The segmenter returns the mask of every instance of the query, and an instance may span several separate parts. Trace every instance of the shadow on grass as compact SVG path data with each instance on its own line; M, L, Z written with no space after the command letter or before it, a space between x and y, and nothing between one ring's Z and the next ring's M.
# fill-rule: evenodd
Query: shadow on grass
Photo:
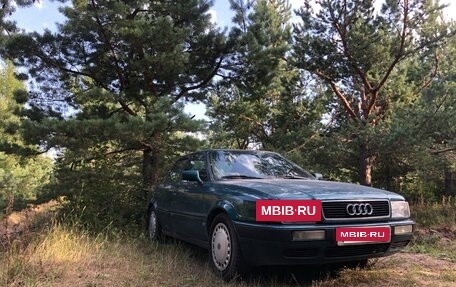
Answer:
M340 271L346 268L356 268L355 264L351 265L341 264L329 264L325 265L308 265L286 266L273 266L251 267L249 273L231 283L235 283L234 286L240 285L243 286L282 286L286 285L311 286L318 286L317 282L333 279L337 278ZM209 257L208 250L177 240L168 238L161 244L168 245L177 245L184 250L187 257L185 260L190 260L189 264L202 269L206 268L210 270L209 261Z

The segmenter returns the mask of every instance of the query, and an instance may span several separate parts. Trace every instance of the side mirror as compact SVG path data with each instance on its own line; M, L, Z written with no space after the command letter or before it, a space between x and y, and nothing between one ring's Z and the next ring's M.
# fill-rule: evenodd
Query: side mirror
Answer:
M197 170L184 170L182 173L182 180L185 180L193 182L197 182L201 184L203 183L199 175L199 171Z
M322 180L323 179L323 175L320 173L313 173L314 177L318 180Z

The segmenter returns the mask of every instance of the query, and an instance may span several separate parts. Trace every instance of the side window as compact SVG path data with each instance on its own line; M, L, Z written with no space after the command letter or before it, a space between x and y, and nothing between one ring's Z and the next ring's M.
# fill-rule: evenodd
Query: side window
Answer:
M190 163L187 169L192 170L198 170L201 180L206 181L208 180L208 178L206 166L205 154L204 153L200 153L195 155L190 158Z
M188 166L188 159L182 159L175 163L175 164L171 170L169 171L167 179L168 182L178 182L182 180L182 171L188 168L185 167Z

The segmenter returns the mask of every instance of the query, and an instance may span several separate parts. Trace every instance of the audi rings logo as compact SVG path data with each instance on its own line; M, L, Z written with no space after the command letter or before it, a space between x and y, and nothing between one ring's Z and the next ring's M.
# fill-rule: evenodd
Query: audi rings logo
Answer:
M373 212L373 207L368 203L351 203L347 205L346 210L349 215L352 216L367 215L371 215Z

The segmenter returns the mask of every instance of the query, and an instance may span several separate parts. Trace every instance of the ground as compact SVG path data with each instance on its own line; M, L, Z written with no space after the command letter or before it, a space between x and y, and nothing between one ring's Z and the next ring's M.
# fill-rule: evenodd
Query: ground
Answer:
M46 224L38 229L29 227L32 217L45 214L49 206L30 209L27 214L21 213L11 215L7 226L0 227L0 237L3 241L0 262L0 286L79 286L83 287L106 286L226 286L248 287L269 286L318 286L327 287L344 286L363 287L378 286L382 287L407 286L456 286L456 262L454 258L455 230L446 228L417 230L417 235L425 244L418 243L405 251L388 257L370 261L370 265L365 269L306 267L269 267L252 270L251 276L231 283L224 283L209 270L207 251L178 241L171 240L159 243L153 243L144 238L127 238L120 236L116 238L109 238L103 235L93 236L74 226L68 226L56 223Z

